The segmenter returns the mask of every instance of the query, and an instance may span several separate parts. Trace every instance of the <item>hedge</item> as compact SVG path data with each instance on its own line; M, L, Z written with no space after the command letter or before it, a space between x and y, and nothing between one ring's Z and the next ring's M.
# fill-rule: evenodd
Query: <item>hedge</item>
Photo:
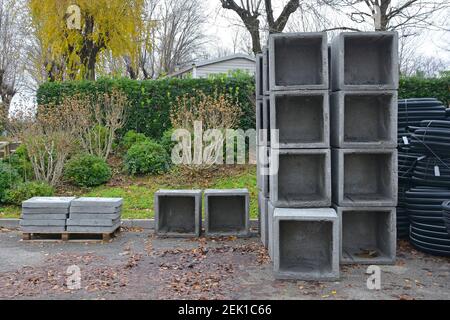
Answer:
M207 79L172 79L136 81L124 78L120 79L111 79L103 78L96 81L84 81L50 82L41 85L37 93L37 104L60 103L63 97L73 95L77 93L94 95L109 92L115 87L125 92L130 102L130 107L127 124L122 133L132 130L157 139L161 138L164 132L170 128L170 107L177 97L187 93L192 93L196 90L201 90L207 94L215 92L230 94L237 99L242 108L243 114L239 127L245 130L255 127L254 86L254 77L245 74L234 77L228 77L224 76Z
M436 98L441 101L448 106L450 102L450 76L443 76L445 77L435 78L407 77L400 78L399 98L403 99L412 98L423 98L432 97Z
M102 78L95 82L89 81L56 82L43 84L37 91L37 102L42 105L51 102L59 103L64 96L80 93L92 94L108 92L115 87L125 91L131 103L128 122L123 132L134 130L156 139L162 138L163 132L170 128L169 112L171 104L175 101L176 97L188 93L192 93L196 90L201 90L208 94L215 91L232 94L239 102L243 110L240 126L244 130L255 127L254 86L254 77L242 74L231 78L226 76L207 79L171 79L139 81L127 79L110 79ZM450 76L438 78L402 77L400 81L399 98L436 97L447 105L450 103Z

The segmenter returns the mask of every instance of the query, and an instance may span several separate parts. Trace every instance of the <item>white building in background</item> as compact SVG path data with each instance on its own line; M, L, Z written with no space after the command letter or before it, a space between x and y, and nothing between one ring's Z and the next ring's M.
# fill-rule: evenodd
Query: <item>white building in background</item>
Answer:
M256 69L256 62L253 57L243 54L236 54L230 56L209 60L193 63L192 65L183 67L173 73L168 75L168 77L185 78L206 78L210 75L219 74L226 74L238 70L245 71L254 76Z

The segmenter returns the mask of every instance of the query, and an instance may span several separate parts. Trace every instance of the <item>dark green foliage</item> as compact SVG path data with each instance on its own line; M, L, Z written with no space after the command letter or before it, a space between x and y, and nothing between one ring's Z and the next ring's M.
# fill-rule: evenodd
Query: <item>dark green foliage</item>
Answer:
M29 159L27 151L25 145L21 144L16 150L6 161L17 171L24 181L32 180L34 176L33 169L32 165Z
M132 130L131 130L126 133L122 139L120 144L123 149L127 151L128 150L135 144L138 143L147 141L151 140L148 137L141 133L137 133L136 131Z
M216 92L229 94L239 102L243 112L239 127L245 130L255 127L254 86L254 78L248 75L240 74L233 78L223 76L206 79L171 79L139 81L127 79L108 79L104 78L94 82L90 81L72 81L60 83L44 83L37 92L37 100L39 104L45 104L53 102L60 103L63 97L73 95L77 93L91 95L101 94L105 92L109 92L114 88L118 88L127 95L130 106L127 123L121 133L122 135L131 130L142 133L149 137L159 140L165 131L171 128L170 117L170 109L177 97L200 90L208 94Z
M170 157L161 145L153 141L146 141L134 144L128 151L125 157L125 167L129 174L135 175L138 174L160 174L166 172L170 166Z
M18 172L9 164L0 160L0 203L4 202L6 193L8 189L12 188L21 182L21 178Z
M438 78L407 77L400 78L399 99L416 98L436 98L441 101L447 106L449 105L450 101L450 76L449 75Z
M42 197L53 196L55 191L53 187L46 183L42 182L38 182L32 181L34 182L29 182L21 183L17 185L11 189L7 190L4 202L10 204L20 206L22 203L24 201L34 197Z
M80 154L82 155L77 155L68 161L65 167L64 175L67 180L72 183L78 186L87 187L91 187L100 185L106 183L111 177L111 170L106 162L102 159L96 156L91 155L87 154Z

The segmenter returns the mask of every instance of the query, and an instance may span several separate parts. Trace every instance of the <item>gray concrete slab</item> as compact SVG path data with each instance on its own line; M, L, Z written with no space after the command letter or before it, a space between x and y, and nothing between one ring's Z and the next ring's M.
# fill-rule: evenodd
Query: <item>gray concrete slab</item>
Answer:
M271 164L273 171L270 177L270 199L274 206L290 208L327 207L331 207L331 157L329 149L293 149L287 150L271 149Z
M69 218L71 219L67 219L67 226L72 226L101 227L111 227L113 226L121 223L120 218L114 219L77 219Z
M202 190L159 190L154 197L155 215L156 233L161 236L176 237L198 237L201 232L202 214Z
M123 198L109 198L89 197L82 197L72 201L71 206L71 208L86 207L90 207L94 208L101 207L99 208L110 207L117 207L115 208L122 206L123 202Z
M204 191L205 199L205 234L208 236L228 236L232 235L242 237L248 237L250 233L249 194L248 189L240 189L222 190L208 189Z
M67 232L82 233L87 233L85 234L94 233L112 233L120 227L120 223L113 226L108 227L98 226L67 226Z
M271 34L269 38L269 73L270 89L273 91L286 90L329 90L328 69L327 37L326 33L280 33L278 34Z
M20 229L21 232L28 233L39 233L43 234L48 233L60 233L65 232L66 228L65 226L22 226Z
M62 208L67 209L75 198L76 197L35 197L30 199L23 202L22 204L22 208L42 208L47 209L51 208L53 209L58 208Z
M339 269L339 225L337 216L335 210L329 208L317 209L301 209L275 208L273 219L273 248L274 274L276 278L281 279L311 280L322 281L333 281L338 280L340 276Z
M340 148L389 148L393 149L397 147L397 133L398 129L397 118L398 109L397 105L398 97L397 91L387 91L386 90L365 92L353 91L342 91L333 93L330 100L331 102L330 110L331 118L331 143L333 147Z
M271 141L271 147L284 149L288 148L295 149L322 149L330 147L330 121L329 94L328 90L317 91L315 90L296 90L298 91L280 92L274 92L271 94L270 111L270 130L278 132L278 143Z
M70 215L70 219L77 220L86 220L109 219L113 219L111 220L117 219L121 217L121 212L117 212L119 213L108 214L110 213L93 214L81 213L71 213Z
M44 208L46 207L38 208L29 208L25 207L23 208L22 209L22 213L25 214L47 214L45 215L56 214L58 215L63 214L68 214L69 212L69 207L65 208Z
M338 35L332 42L331 78L333 91L344 90L356 90L360 91L369 90L397 90L399 85L398 50L398 34L395 32L345 32Z
M113 206L97 207L85 206L81 206L83 207L71 207L70 209L70 213L73 214L116 214L121 212L122 210L122 206L117 207Z
M34 227L45 226L43 227L52 226L63 226L63 228L66 224L66 220L65 219L59 220L54 219L46 220L34 220L22 219L20 222L20 226L25 227L29 227L36 226Z
M27 220L64 220L68 218L68 214L34 214L22 213L21 218Z
M396 228L396 208L352 207L342 207L334 206L339 218L340 224L340 258L341 264L358 264L381 265L395 264L397 243Z
M347 207L374 207L396 207L398 198L398 174L397 161L398 155L397 150L381 149L332 149L333 198L333 202L340 206Z

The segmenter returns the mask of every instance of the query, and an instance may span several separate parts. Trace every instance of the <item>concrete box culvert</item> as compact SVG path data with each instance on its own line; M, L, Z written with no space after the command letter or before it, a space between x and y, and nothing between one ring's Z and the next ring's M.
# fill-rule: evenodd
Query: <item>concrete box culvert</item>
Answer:
M269 238L269 234L268 221L269 223L268 214L268 207L269 199L265 197L262 193L259 193L258 196L260 215L260 233L261 241L266 248L268 248Z
M262 99L263 94L264 96L263 79L264 70L263 65L263 55L261 54L257 54L256 57L256 71L255 76L256 80L256 84L255 88L256 92L256 98L258 99Z
M257 146L257 185L258 189L263 193L265 197L269 197L269 166L270 152L270 148L265 147L261 146Z
M347 207L394 207L397 205L398 193L398 187L397 150L353 149L332 149L332 156L333 192L333 202L340 206Z
M334 210L329 208L319 209L291 209L275 208L273 218L273 250L274 274L277 279L318 280L335 280L339 279L339 226L337 216Z
M161 190L155 193L155 198L154 202L155 210L155 227L157 235L172 237L199 237L201 232L202 210L202 190Z
M269 55L269 51L268 47L264 47L263 50L263 92L265 96L269 96L270 94L269 66L269 59L270 61Z
M269 74L270 88L272 91L306 89L312 90L329 89L328 72L328 56L327 37L326 33L285 33L283 34L271 34L269 40Z
M352 92L342 91L331 94L331 143L333 147L344 148L389 148L393 149L397 147L397 91L363 92Z
M271 166L279 170L270 173L270 197L271 201L275 207L294 208L331 207L331 170L330 149L293 149L285 150L271 149Z
M205 232L207 236L233 236L246 237L250 235L249 195L248 189L220 190L214 190L210 189L205 191Z
M332 91L345 90L397 90L399 85L398 66L398 36L396 32L349 32L340 34L332 41Z
M340 248L340 254L341 264L368 264L372 265L381 264L391 264L395 263L396 253L396 208L380 208L366 207L356 208L335 206L339 218L341 239Z
M271 94L270 111L270 129L278 131L278 143L271 141L272 148L289 149L309 149L330 148L330 120L329 97L328 91L314 91L275 92Z

